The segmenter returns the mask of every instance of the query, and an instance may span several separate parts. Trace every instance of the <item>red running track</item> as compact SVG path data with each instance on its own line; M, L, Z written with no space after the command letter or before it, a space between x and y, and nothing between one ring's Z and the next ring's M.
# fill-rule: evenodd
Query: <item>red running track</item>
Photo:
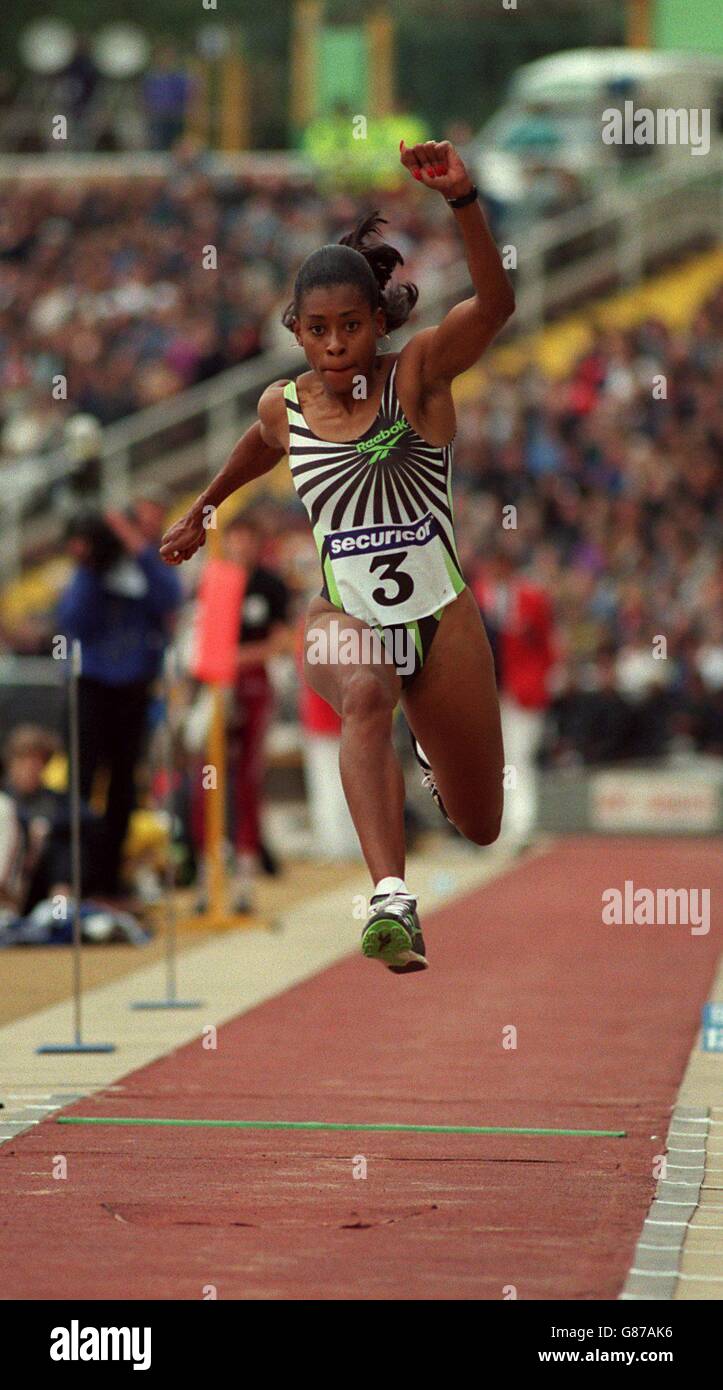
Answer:
M58 1126L53 1118L0 1149L0 1183L10 1194L0 1248L8 1298L202 1298L209 1284L225 1299L500 1299L511 1284L521 1299L606 1299L619 1295L654 1187L652 1173L714 971L721 927L695 938L685 926L601 926L601 892L630 878L637 887L709 887L715 905L723 876L722 859L711 841L567 839L424 920L433 966L428 973L400 979L356 955L220 1028L215 1053L195 1042L126 1077L122 1083L65 1113L264 1119L553 1126L628 1130L627 1139L499 1137ZM60 1152L68 1156L69 1179L44 1186L36 1176ZM502 1029L512 1023L519 1033L516 1051L502 1049ZM366 1158L367 1179L353 1178L353 1158Z

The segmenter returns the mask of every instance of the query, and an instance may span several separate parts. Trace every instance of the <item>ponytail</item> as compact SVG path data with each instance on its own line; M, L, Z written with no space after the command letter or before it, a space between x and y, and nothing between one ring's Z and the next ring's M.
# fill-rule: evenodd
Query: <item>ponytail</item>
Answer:
M361 290L373 311L380 307L384 310L387 331L391 332L406 322L418 299L417 286L408 282L386 288L396 266L405 264L399 250L381 240L378 225L387 221L375 211L360 220L351 232L341 238L338 243L325 246L308 256L301 267L294 284L294 298L281 317L283 325L293 329L293 320L299 317L299 312L304 294L313 288L335 284L353 284ZM380 239L373 243L372 236Z

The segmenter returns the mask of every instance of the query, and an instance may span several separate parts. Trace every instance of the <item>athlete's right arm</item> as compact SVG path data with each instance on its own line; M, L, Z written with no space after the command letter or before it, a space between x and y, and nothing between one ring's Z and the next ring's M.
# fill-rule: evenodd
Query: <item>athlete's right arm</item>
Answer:
M225 499L245 484L271 470L287 452L279 437L280 388L287 383L279 381L266 388L259 401L257 421L249 428L236 445L223 468L180 520L175 523L163 536L159 554L167 564L177 565L190 558L205 542L209 519Z

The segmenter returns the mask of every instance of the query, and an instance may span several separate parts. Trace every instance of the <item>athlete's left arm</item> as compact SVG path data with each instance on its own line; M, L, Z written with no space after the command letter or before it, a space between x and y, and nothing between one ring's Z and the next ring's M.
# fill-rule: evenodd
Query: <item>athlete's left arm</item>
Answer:
M515 301L514 294L479 202L477 198L465 207L451 210L462 234L474 295L453 307L437 327L424 330L416 336L421 352L421 372L424 386L431 387L451 380L474 365L514 311ZM461 158L449 141L430 142L407 149L402 142L401 159L418 181L439 192L447 199L462 197L472 190L473 183Z

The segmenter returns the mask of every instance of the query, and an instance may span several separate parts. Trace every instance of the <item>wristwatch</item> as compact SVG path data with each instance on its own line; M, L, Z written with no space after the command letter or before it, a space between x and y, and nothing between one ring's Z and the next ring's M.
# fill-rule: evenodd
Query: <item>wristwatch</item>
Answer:
M456 198L446 200L451 207L455 208L461 208L467 206L473 202L478 198L478 190L477 186L473 184L469 192L466 194Z

